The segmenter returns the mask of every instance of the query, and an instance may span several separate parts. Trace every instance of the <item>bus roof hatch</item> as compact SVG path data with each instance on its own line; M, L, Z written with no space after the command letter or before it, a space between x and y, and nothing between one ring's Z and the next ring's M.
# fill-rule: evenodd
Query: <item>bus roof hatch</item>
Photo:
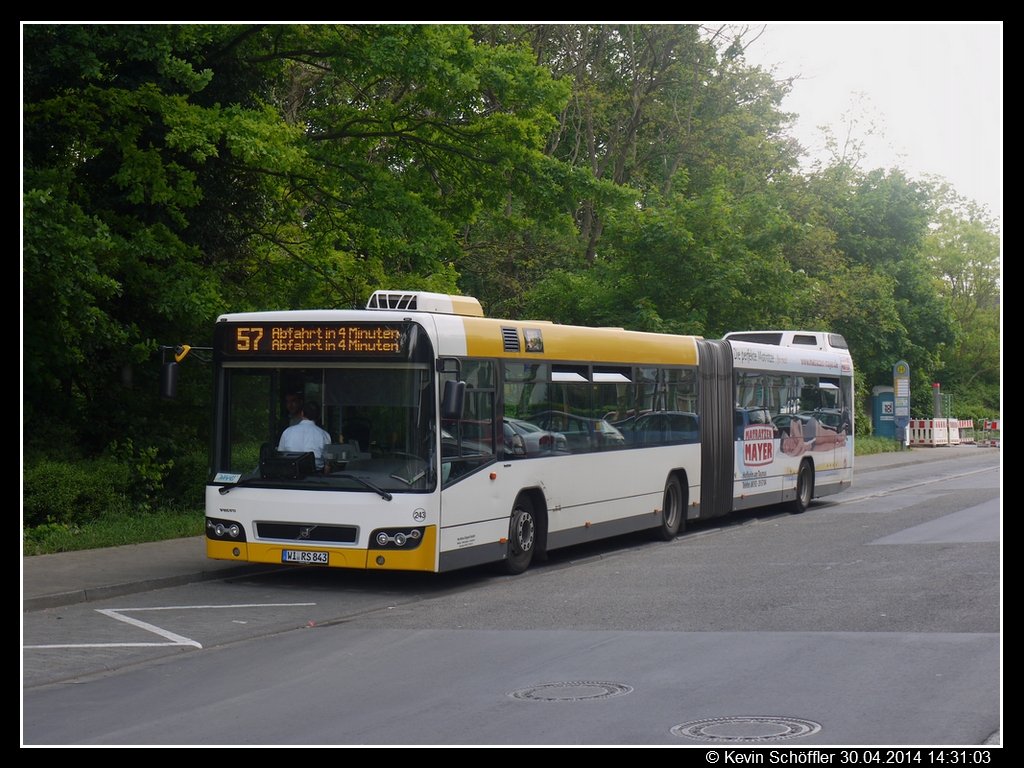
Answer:
M366 309L371 310L390 310L428 312L477 317L484 317L480 302L476 298L425 292L407 292L378 290L370 297Z

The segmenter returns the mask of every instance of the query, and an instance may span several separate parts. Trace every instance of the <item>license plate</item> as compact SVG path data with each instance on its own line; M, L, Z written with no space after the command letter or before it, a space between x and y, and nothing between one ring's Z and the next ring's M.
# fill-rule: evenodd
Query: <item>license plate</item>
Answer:
M297 550L282 550L282 563L314 564L323 565L328 565L329 561L329 552L320 552Z

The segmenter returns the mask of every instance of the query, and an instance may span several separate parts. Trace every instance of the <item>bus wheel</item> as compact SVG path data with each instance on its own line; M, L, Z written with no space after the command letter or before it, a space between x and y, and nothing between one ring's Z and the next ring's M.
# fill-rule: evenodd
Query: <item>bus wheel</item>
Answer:
M791 511L794 513L802 513L808 508L813 494L813 487L814 483L812 465L807 461L803 461L800 466L797 479L797 492L795 500L791 503Z
M684 505L682 488L677 476L671 475L667 483L664 493L660 527L658 531L660 538L666 541L674 539L683 527Z
M506 573L517 574L524 572L529 566L532 560L536 542L537 528L532 504L527 497L521 496L517 501L511 515L507 557L503 563Z

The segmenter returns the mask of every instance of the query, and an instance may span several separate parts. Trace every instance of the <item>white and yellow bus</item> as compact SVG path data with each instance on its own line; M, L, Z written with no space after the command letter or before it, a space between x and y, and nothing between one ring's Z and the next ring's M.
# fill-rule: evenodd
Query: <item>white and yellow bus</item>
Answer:
M347 568L443 571L495 561L514 574L556 548L647 528L670 540L691 520L715 517L740 508L788 502L799 512L814 498L849 488L853 469L852 364L844 343L835 335L815 333L770 335L748 341L743 333L726 341L484 318L476 299L425 293L377 292L364 311L303 311L221 315L215 330L215 412L206 524L208 557L236 561L307 564ZM323 443L307 451L282 450L282 434L306 409L317 416Z

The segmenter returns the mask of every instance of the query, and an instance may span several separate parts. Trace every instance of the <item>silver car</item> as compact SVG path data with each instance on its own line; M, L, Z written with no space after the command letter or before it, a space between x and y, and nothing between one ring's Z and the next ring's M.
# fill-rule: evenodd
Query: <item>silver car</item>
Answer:
M569 453L569 447L568 442L562 433L547 431L532 423L518 419L504 418L503 423L504 439L506 456L535 456L551 454Z

